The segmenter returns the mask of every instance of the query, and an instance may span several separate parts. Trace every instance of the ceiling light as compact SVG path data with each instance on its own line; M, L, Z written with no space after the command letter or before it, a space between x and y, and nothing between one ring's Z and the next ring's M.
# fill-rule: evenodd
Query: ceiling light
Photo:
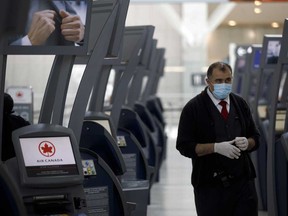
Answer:
M247 50L243 47L238 47L236 53L237 51L238 56L242 56L246 54L247 52Z
M255 0L254 2L255 6L258 6L262 5L262 2L258 0Z
M256 7L255 9L254 7L254 13L259 14L263 11L261 9Z
M280 26L278 22L272 22L271 25L273 28L279 28Z
M237 25L236 21L232 20L230 20L229 22L228 20L228 25L231 26L236 26Z

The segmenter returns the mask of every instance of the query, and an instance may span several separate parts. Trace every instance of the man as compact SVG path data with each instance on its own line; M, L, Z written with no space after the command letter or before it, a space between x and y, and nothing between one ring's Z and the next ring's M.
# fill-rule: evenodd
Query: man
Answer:
M15 152L12 140L12 132L17 129L25 126L30 125L30 123L20 116L16 115L13 114L14 101L10 95L6 93L4 93L4 104L3 115L2 144L2 160L5 161L11 158L15 157Z
M193 168L192 175L192 184L194 188L195 202L197 212L199 216L253 216L258 214L257 197L254 181L256 176L254 167L248 153L257 149L259 145L259 140L260 134L252 118L250 110L246 102L238 95L231 93L232 81L232 70L229 64L221 62L215 62L208 68L206 81L208 85L205 90L188 102L183 109L180 118L176 148L183 155L192 159Z

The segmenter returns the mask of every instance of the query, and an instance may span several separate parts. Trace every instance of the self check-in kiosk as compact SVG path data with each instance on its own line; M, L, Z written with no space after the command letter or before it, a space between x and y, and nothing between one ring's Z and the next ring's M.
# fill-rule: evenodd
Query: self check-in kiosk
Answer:
M101 2L95 2L95 11L99 10L105 12L108 16L102 15L94 18L99 21L109 19L103 23L111 22L109 31L104 35L102 30L98 32L101 36L96 43L96 46L88 60L83 59L79 59L79 62L85 62L86 66L84 73L82 77L71 114L69 126L78 132L80 118L78 112L82 113L86 108L82 105L88 103L89 96L92 90L91 100L88 106L88 112L85 113L85 119L82 126L79 139L81 155L88 167L92 164L88 161L93 161L97 175L85 176L84 186L88 196L97 196L96 191L101 191L101 194L105 194L102 201L107 203L106 207L102 207L103 213L111 215L119 214L129 215L132 213L129 208L134 205L137 216L142 211L141 206L147 211L147 202L144 198L148 192L149 188L149 181L134 179L132 188L132 181L123 181L123 176L126 172L125 162L116 140L116 131L114 125L113 111L108 115L103 110L103 99L109 73L111 66L121 64L121 53L114 48L117 46L122 49L118 44L123 42L118 38L123 36L120 34L123 30L124 26L128 3L127 1L119 2L115 5L114 1L103 1L101 6ZM102 57L95 55L104 44L108 45L106 51L101 53ZM88 211L100 211L101 206L91 205ZM101 47L97 48L97 44Z
M252 108L251 103L251 101L255 95L256 91L255 86L256 88L258 75L259 74L260 62L262 44L252 44L247 48L246 61L246 66L245 79L241 86L242 92L241 96L248 102L251 108Z
M137 106L141 105L146 107L148 115L150 115L157 131L156 135L157 139L157 144L161 147L160 162L160 167L162 162L165 158L166 150L166 143L165 122L163 114L163 109L160 97L157 96L157 90L160 79L163 75L164 67L163 61L164 59L165 49L161 48L156 48L156 40L153 40L153 45L154 55L151 55L149 67L146 71L145 77L142 78L143 82L145 79L147 80L143 88L142 92L139 99L139 103L137 103ZM144 123L146 121L143 119ZM135 106L136 109L136 103Z
M122 54L121 55L121 64L113 66L113 69L119 70L115 73L122 74L115 84L111 101L111 106L105 108L110 114L112 120L117 127L117 142L122 154L127 170L122 177L120 176L122 187L129 201L135 200L136 204L135 215L146 215L149 195L151 168L147 166L146 155L137 140L131 138L132 134L128 131L122 129L120 125L122 111L126 98L128 89L127 86L132 76L141 56L146 34L146 28L142 29L137 27L126 27L124 33ZM137 29L140 31L132 31L132 29Z
M110 124L109 119L105 113L98 112L92 112L91 105L87 116L86 107L82 104L88 104L88 100L91 92L95 95L99 95L102 90L103 85L102 81L106 74L107 70L114 62L118 62L118 53L116 49L117 45L116 41L120 42L119 37L123 37L119 34L123 31L126 14L128 5L128 1L100 1L94 3L94 17L92 13L92 18L104 28L100 31L94 32L94 35L97 39L94 49L86 62L86 67L77 92L75 102L72 109L69 126L78 132L80 149L85 169L90 170L95 170L96 175L92 173L85 175L84 186L86 194L88 198L88 211L92 213L96 213L108 215L130 215L135 207L135 203L133 199L130 203L120 183L118 177L125 173L126 169L123 158L115 140L112 135L113 128ZM98 202L106 203L102 207ZM99 199L92 201L96 196ZM83 112L83 117L78 114ZM113 41L113 46L109 43ZM102 107L98 103L97 107ZM79 121L84 124L79 124Z
M250 74L247 88L248 88L247 93L247 100L249 104L252 111L252 115L255 121L259 122L259 121L255 119L258 119L257 114L257 107L258 101L256 101L257 86L257 82L259 82L260 78L260 62L262 49L262 45L258 44L255 44L251 46L250 63L250 68L249 72ZM253 163L256 168L256 182L255 180L256 189L258 196L258 208L260 209L264 209L263 202L263 189L261 194L261 186L263 187L263 183L262 185L260 185L260 181L259 169L264 169L258 167L263 165L259 163L259 159L260 155L258 151L251 153L251 158Z
M16 154L16 158L12 158L6 161L7 168L13 177L13 180L17 186L21 194L20 196L23 201L27 215L52 215L56 214L77 215L87 215L86 199L83 188L83 171L78 146L72 130L61 126L51 125L40 124L36 125L32 125L15 130L12 135L13 142Z
M135 202L128 202L126 197L123 191L122 186L114 171L110 168L116 165L112 163L109 164L99 156L93 148L89 149L89 148L80 147L83 168L84 170L84 189L86 196L87 201L88 211L91 215L95 214L110 215L131 215L135 208ZM114 159L113 156L109 157Z
M256 103L256 96L258 83L260 79L260 62L261 58L262 44L253 44L247 47L247 51L245 55L245 71L243 74L241 85L241 95L248 103L252 112L252 115L255 121L257 118L257 110L258 100ZM256 170L256 179L255 183L258 196L258 209L264 209L263 204L263 199L262 195L264 188L261 193L261 186L263 187L264 184L260 185L260 182L265 180L264 166L259 167L259 162L258 158L259 154L259 151L251 152L251 158ZM260 168L264 172L258 172ZM263 175L261 177L260 173ZM262 141L261 144L262 146Z
M72 68L75 61L75 56L89 56L86 68L88 72L93 68L92 72L83 74L82 82L86 83L87 89L82 84L75 100L70 119L69 126L72 129L77 143L79 143L82 124L78 124L83 121L86 107L82 105L87 103L93 83L94 77L98 75L93 70L97 70L103 61L109 46L110 38L119 5L117 1L76 1L64 1L64 7L68 3L76 9L80 9L81 13L86 15L86 19L83 20L85 24L85 31L84 38L81 44L69 45L63 45L59 44L38 46L16 45L13 44L5 46L5 53L33 54L52 54L56 55L51 71L43 101L42 107L40 112L39 123L58 125L62 125L65 104L68 86ZM93 197L90 189L91 183L86 179L92 179L85 174L84 182L81 182L82 190L84 185L85 198L90 202L85 202L87 205L87 212L91 214L96 211L97 213L101 212L101 207L97 206L90 198ZM128 210L128 205L124 197L121 194L119 204L111 205L109 209L113 209L118 205L122 211L116 212L122 215L129 215ZM59 209L64 208L61 204L68 203L67 196L60 196L54 197L59 200L60 205ZM90 28L90 20L92 25L100 24L95 28ZM109 202L113 200L114 192L109 198ZM47 193L54 188L49 188L43 192ZM126 169L122 163L121 172ZM92 180L92 186L97 184ZM60 186L63 190L68 188ZM112 210L110 215L115 215ZM46 211L44 206L41 210ZM56 188L59 182L54 185ZM47 149L50 149L49 144ZM49 208L47 211L49 214ZM46 199L44 195L42 196Z
M163 48L158 48L157 50L159 57L159 61L156 70L156 75L153 80L153 77L149 77L148 83L151 79L151 87L147 88L148 92L147 90L146 99L147 107L151 112L158 120L165 129L165 127L166 123L164 117L164 111L161 99L157 96L157 92L160 79L164 74L165 59L164 54L165 56L165 49Z
M147 107L147 95L150 87L152 87L150 78L156 74L157 70L157 64L160 60L157 52L157 40L151 38L152 44L150 51L150 57L147 65L144 65L145 69L138 68L140 71L134 74L129 91L128 99L130 95L134 95L134 100L129 103L129 99L128 101L128 105L132 106L133 110L137 113L145 125L147 129L148 133L148 137L155 147L155 153L157 154L155 160L156 168L156 172L154 176L154 180L159 181L159 170L162 164L165 146L165 133L163 128L157 121L153 116L153 115ZM138 94L135 93L138 92Z
M112 96L113 102L119 101L118 97L122 97L122 104L121 113L118 126L120 128L124 128L130 131L134 134L141 144L145 153L148 157L148 161L149 165L155 167L155 170L157 170L158 156L156 146L154 142L151 137L151 134L149 134L143 121L138 114L134 111L134 107L128 105L133 105L136 99L132 99L131 94L127 94L132 91L128 84L132 78L138 73L143 73L143 70L141 70L140 62L144 62L146 58L149 61L149 50L152 44L146 42L151 41L152 43L152 37L154 30L154 26L136 26L134 27L126 27L126 35L127 41L124 40L125 47L123 55L123 59L127 59L128 64L124 69L118 68L117 77L116 75L117 85L114 87ZM147 32L147 34L144 38L143 47L141 47L141 53L138 54L138 56L133 56L131 50L132 47L130 41L138 35L144 34L142 33ZM126 92L125 96L119 94L120 90ZM124 76L120 76L122 72ZM148 55L144 54L148 52ZM135 62L133 66L132 65L133 62ZM135 82L133 84L135 87Z
M158 171L160 167L161 155L162 149L159 143L160 136L156 126L153 118L146 106L146 102L142 96L148 81L148 74L155 73L155 68L152 62L156 59L156 52L157 40L153 39L153 36L154 28L152 32L150 29L148 36L146 40L142 58L141 59L132 78L127 97L127 107L131 108L135 112L136 112L144 124L147 129L148 138L152 144L154 150L156 155L153 160L156 165L155 181L158 175Z
M144 100L148 109L152 115L155 121L157 128L161 131L159 136L160 140L159 143L162 144L162 153L161 157L163 161L166 157L167 151L167 136L165 132L165 128L166 124L164 116L164 111L161 99L157 94L158 85L161 77L162 77L164 73L165 59L164 60L165 49L163 48L158 48L156 52L157 52L158 60L156 68L155 74L150 74L149 79L147 83L147 86L143 94L143 95L145 99Z
M272 78L272 84L269 90L271 100L267 109L269 122L267 131L267 209L269 215L287 215L287 150L286 135L284 135L287 131L287 88L288 80L287 82L288 60L287 55L288 49L287 45L288 27L288 20L285 19L282 38L281 41L281 49L279 48L280 44L274 41L272 41L270 46L271 52L267 54L267 63L272 63L277 62L274 74Z
M92 134L90 128L102 128L100 133L97 132L98 136L111 136L103 139L107 145L116 144L121 151L121 155L125 162L126 170L122 175L117 174L124 192L128 201L135 201L136 203L135 215L146 215L147 209L150 185L150 181L152 170L147 164L147 155L137 139L131 139L131 132L122 129L118 124L122 107L125 102L127 94L127 86L133 74L141 55L146 35L146 29L137 27L126 27L125 29L123 41L123 47L121 55L120 54L121 60L118 64L113 65L113 70L120 70L116 73L122 74L114 87L117 91L115 90L109 106L104 108L104 112L97 114L95 107L90 109L85 119L84 125L82 134ZM93 142L97 143L94 148L95 152L101 152L99 139L94 139ZM116 125L118 129L115 137L111 125L112 125ZM85 140L85 135L81 139ZM106 128L100 127L106 125ZM138 29L138 31L134 31L134 29ZM143 134L143 126L141 132ZM102 132L106 130L106 134ZM134 171L131 170L133 166ZM129 171L127 168L128 165Z
M128 201L132 201L136 202L136 208L133 213L136 215L146 215L147 211L147 206L149 191L149 184L152 170L149 166L147 162L147 156L144 152L141 145L131 132L122 128L118 128L117 135L117 139L118 145L122 153L122 156L125 162L126 168L127 171L119 177L121 181L121 185L123 189ZM114 143L112 129L110 126L109 121L105 115L101 117L99 114L96 116L91 116L91 112L86 117L86 123L85 121L82 133L81 142L86 143L85 145L93 140L94 140L95 144L90 146L89 149L92 149L100 155L104 155L105 147ZM110 163L114 160L106 158L108 164L111 164L114 168L115 166ZM111 154L111 150L107 150L105 151L110 153L110 157L113 157L113 154ZM113 106L117 106L113 103L111 114L113 113ZM132 40L129 40L130 45ZM91 139L93 137L94 135L94 139Z
M272 103L271 90L272 86L274 85L272 80L276 73L276 66L275 62L268 61L268 56L269 56L274 45L281 43L281 35L264 35L263 40L261 51L260 60L260 66L258 70L254 71L258 73L257 77L256 88L256 92L253 98L252 108L255 121L259 128L261 135L260 140L261 144L256 152L257 156L257 180L259 183L259 208L263 210L267 210L268 200L267 188L268 186L267 178L268 172L267 165L268 167L268 142L267 144L268 136L268 132L269 122L267 112L271 103Z
M245 84L246 79L247 63L247 55L249 47L249 45L238 45L235 49L235 53L236 59L234 67L233 77L233 81L232 90L233 92L238 94L243 95L244 88L241 86Z

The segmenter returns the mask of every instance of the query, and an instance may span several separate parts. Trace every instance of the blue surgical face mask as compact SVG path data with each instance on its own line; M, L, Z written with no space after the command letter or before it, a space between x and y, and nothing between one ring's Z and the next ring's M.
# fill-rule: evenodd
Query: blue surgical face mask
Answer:
M220 84L214 84L214 89L213 94L217 99L222 100L228 97L229 93L230 94L232 90L232 84L222 83Z

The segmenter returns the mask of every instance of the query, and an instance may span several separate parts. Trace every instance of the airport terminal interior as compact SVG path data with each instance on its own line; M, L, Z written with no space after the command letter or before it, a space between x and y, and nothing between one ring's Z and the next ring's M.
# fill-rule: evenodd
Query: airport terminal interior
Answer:
M228 63L233 68L232 92L242 97L250 108L253 119L260 133L260 144L257 150L249 153L256 172L255 184L258 201L258 216L288 216L288 119L287 115L288 79L288 1L284 0L86 0L16 0L1 0L0 17L0 102L0 112L5 113L0 118L0 211L12 216L61 216L197 216L193 189L191 182L192 158L182 156L176 148L180 115L186 103L205 89L207 85L206 75L209 64L218 61Z

